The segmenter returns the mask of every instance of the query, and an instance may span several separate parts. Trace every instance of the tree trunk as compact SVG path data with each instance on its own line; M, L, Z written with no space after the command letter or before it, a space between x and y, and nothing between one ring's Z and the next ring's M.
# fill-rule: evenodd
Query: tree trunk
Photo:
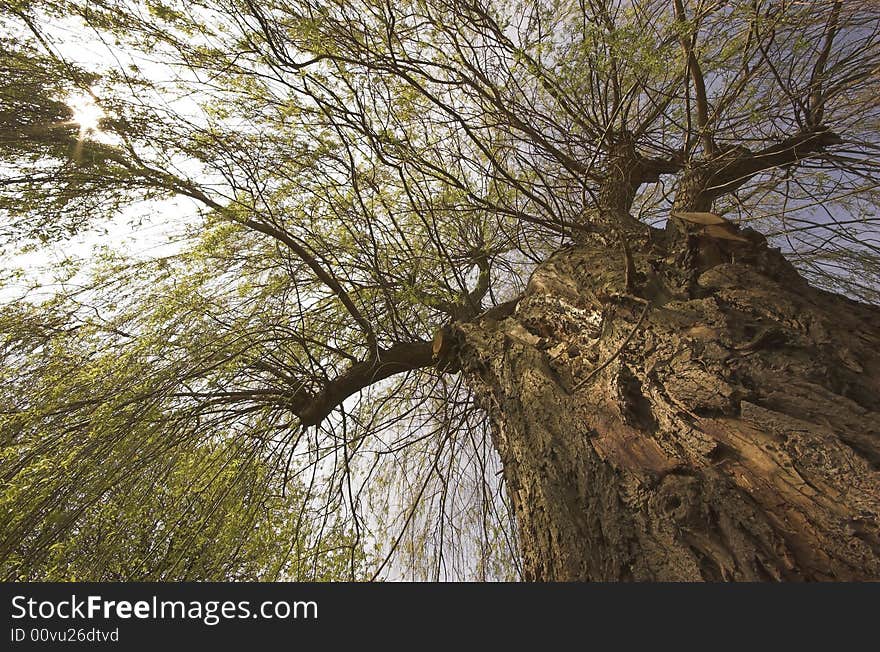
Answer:
M750 244L692 240L688 255L671 256L655 230L630 242L629 254L599 239L558 251L536 269L514 314L502 321L458 325L457 334L461 366L493 424L493 436L517 518L526 580L854 580L880 577L880 310L812 288L757 233L748 233Z

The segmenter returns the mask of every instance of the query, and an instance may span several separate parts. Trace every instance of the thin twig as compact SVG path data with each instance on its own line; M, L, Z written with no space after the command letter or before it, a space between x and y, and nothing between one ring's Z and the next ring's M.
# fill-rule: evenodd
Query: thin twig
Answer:
M651 302L647 302L639 318L628 335L618 348L606 361L596 368L585 378L580 381L572 388L571 392L575 392L585 385L619 356L632 339L647 315L652 305Z

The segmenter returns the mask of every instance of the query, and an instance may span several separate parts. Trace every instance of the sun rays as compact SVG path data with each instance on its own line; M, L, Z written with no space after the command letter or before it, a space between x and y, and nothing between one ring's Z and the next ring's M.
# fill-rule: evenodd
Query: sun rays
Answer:
M97 104L92 95L85 93L79 93L70 96L65 100L66 104L70 107L73 113L71 123L75 124L79 126L79 139L94 138L100 135L100 122L106 115L104 111Z

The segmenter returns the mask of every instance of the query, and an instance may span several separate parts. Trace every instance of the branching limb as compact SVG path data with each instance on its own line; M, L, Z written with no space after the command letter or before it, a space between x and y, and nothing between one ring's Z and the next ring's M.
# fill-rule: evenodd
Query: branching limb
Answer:
M825 32L825 41L822 49L814 65L811 75L807 122L811 128L815 128L822 123L824 112L825 95L823 91L823 78L825 74L825 68L831 52L838 25L842 2L838 0L834 5L830 14Z
M683 32L680 36L680 42L687 60L687 68L694 86L695 101L699 134L706 152L709 156L713 156L716 150L709 123L709 108L705 80L698 60L695 53L696 30L694 30L694 37L688 38ZM676 18L683 27L687 20L682 0L674 0Z

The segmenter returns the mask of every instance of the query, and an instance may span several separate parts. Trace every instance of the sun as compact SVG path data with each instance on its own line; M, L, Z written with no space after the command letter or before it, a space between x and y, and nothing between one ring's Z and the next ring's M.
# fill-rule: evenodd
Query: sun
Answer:
M79 93L81 94L72 95L67 98L65 103L70 107L73 113L71 122L79 126L79 137L83 138L100 134L99 124L102 118L106 117L104 111L97 105L92 96L86 93Z

